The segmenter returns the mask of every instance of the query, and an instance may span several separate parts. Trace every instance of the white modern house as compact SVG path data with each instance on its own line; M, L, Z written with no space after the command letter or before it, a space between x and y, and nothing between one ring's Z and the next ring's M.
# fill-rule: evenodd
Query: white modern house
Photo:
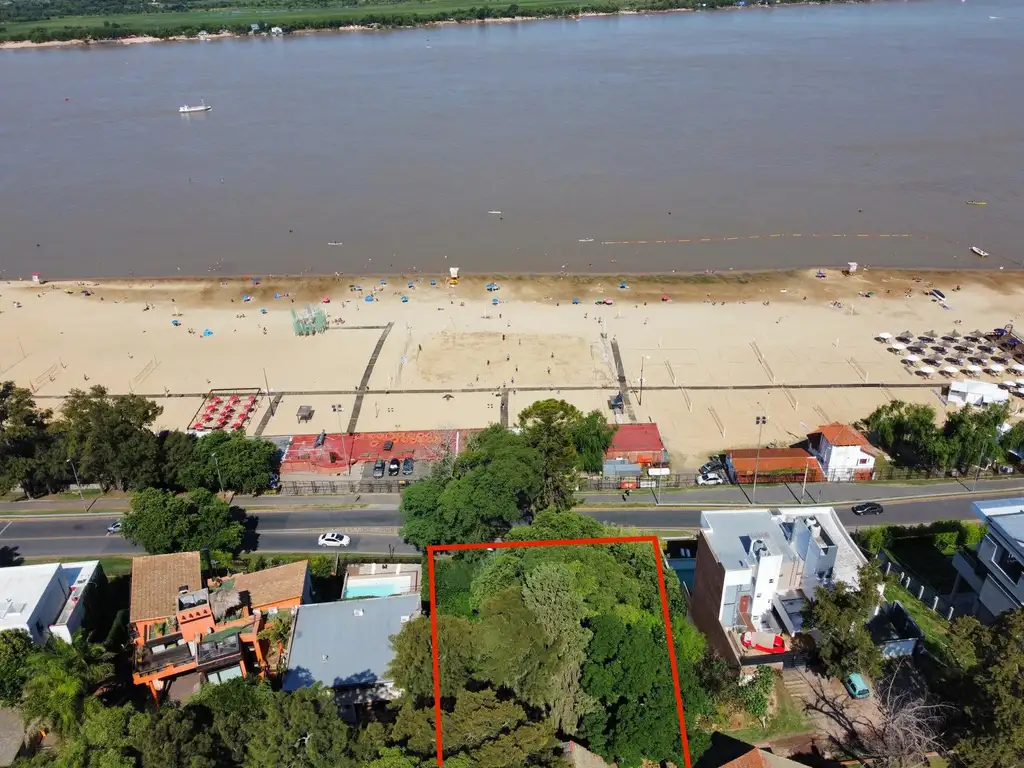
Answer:
M809 448L819 461L826 479L835 482L843 482L855 480L872 480L875 462L875 452L865 436L851 426L838 423L823 424L815 433L808 435Z
M802 629L802 611L807 602L813 600L817 590L841 582L856 586L858 582L858 569L868 562L847 532L832 507L810 507L797 510L759 509L702 511L691 607L694 622L721 653L730 647L730 638L738 631L762 631L795 634Z
M83 624L87 610L86 592L94 587L102 571L97 560L72 563L56 563L20 566L0 569L0 631L21 629L27 632L37 644L43 644L50 635L70 643L73 635Z
M963 581L968 583L977 596L975 614L979 620L989 624L1004 611L1024 607L1024 499L1018 498L979 501L972 504L974 512L989 530L974 554L957 553L953 562L958 573L953 592L957 592Z

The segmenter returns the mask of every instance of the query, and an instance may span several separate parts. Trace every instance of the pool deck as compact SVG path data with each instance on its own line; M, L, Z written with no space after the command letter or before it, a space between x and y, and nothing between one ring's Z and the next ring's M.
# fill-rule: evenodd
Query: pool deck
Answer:
M382 584L395 579L397 590L391 594L407 594L419 592L421 583L421 568L420 564L398 563L364 563L349 565L346 570L346 576L342 593L344 597L350 586L358 587L360 583Z

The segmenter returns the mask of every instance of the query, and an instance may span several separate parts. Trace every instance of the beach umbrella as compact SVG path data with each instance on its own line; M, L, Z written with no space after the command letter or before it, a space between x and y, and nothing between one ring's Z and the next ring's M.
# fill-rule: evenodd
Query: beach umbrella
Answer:
M409 281L407 285L408 285L408 288L414 288L414 283L413 281Z
M988 370L994 373L1000 373L1006 370L1003 365L996 363L992 363L988 366Z
M1018 363L1013 363L1010 367L1013 372L1024 373L1024 364Z
M255 277L251 278L252 285L259 285L261 281L260 278Z
M609 306L613 305L613 300L605 298L603 302L604 304Z
M929 366L922 366L918 371L922 376L929 377L935 373L935 369Z
M884 341L888 341L893 338L891 333L885 332L881 332L877 334L876 338Z
M662 295L661 300L663 302L670 302L671 298L667 295Z
M624 281L621 281L619 285L619 289L628 289L628 283Z
M572 302L573 305L577 305L581 303L581 300L578 298L574 298L573 297ZM1024 366L1022 366L1022 370L1024 370Z
M180 320L174 319L170 322L172 322L172 326L179 327L181 324Z
M330 298L325 296L325 297L322 298L322 303L327 304L329 304L331 300L330 299Z
M437 283L435 279L431 279L428 283L432 286L436 286L437 284Z
M914 336L913 331L907 330L897 335L897 338L904 339L912 339Z
M967 366L965 370L972 374L976 374L982 372L983 369L978 364L972 364Z
M408 303L408 299L409 300L407 296L403 295L401 298L401 302L404 303Z
M381 279L380 281L380 285L386 285L387 283L385 279Z
M492 301L492 305L498 305L499 303L499 299L497 298L493 298Z
M243 302L248 302L252 300L251 296L247 294L244 294L242 298Z
M946 366L943 370L947 375L953 376L960 372L957 367L949 365L951 366Z
M260 313L264 315L268 313L268 310L265 308L261 308Z
M204 329L203 333L202 334L203 337L209 337L213 335L213 331L210 329Z
M889 349L898 353L902 353L906 348L905 344L898 342L890 344Z
M960 338L960 335L955 329L942 337L945 339L954 341Z
M936 337L936 332L933 330L929 330L922 333L919 337L920 339L925 340L934 341Z
M1016 382L1018 388L1024 388L1024 379L1017 379Z
M904 362L913 364L918 362L920 359L919 355L911 354L903 358Z
M374 299L372 295L369 295L365 296L364 301L368 303L373 303Z
M945 354L948 352L948 348L945 345L939 344L932 346L932 349L939 354Z

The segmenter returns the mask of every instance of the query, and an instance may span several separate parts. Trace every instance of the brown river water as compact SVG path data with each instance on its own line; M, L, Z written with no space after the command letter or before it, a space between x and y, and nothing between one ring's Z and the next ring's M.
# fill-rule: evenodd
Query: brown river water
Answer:
M880 267L1017 267L1024 261L1024 98L1024 4L1016 0L914 0L897 2L595 18L221 41L0 51L0 276L11 280L39 271L46 277L425 271L460 266L465 272L654 272L832 266L851 260ZM213 111L180 117L177 108L204 99ZM970 244L992 253L986 261L969 254Z

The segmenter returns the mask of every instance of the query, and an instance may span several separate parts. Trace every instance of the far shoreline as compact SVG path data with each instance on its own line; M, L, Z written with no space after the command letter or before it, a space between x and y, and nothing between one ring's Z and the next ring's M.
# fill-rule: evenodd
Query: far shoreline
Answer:
M117 38L87 38L67 40L50 40L39 42L0 39L0 50L31 50L35 49L148 44L274 38L353 33L374 33L453 26L515 23L541 21L559 21L622 16L651 16L682 13L759 10L773 10L789 7L871 3L877 0L776 0L776 5L763 5L758 3L702 8L680 7L676 8L624 9L612 11L591 11L575 14L544 13L477 19L426 20L420 23L393 26L384 24L365 25L356 23L327 28L299 27L275 36L267 32L242 34L223 30L203 35L176 35L168 37L158 37L150 35L134 35ZM403 5L397 2L394 7L398 11ZM102 30L103 26L89 29Z

